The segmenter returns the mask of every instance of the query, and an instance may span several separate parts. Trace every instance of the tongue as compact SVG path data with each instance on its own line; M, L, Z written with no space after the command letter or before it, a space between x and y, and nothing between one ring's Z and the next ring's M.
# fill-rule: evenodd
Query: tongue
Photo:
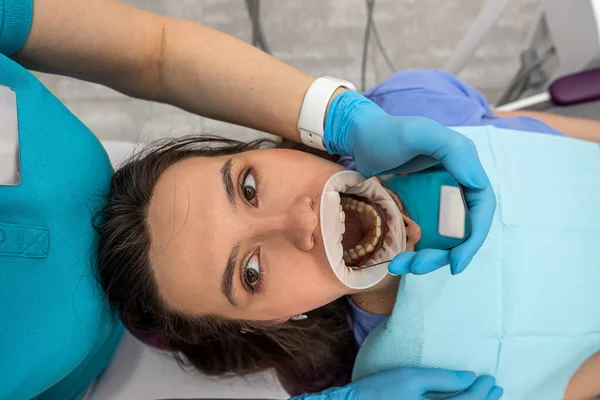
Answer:
M355 248L367 234L370 226L370 218L364 215L351 210L344 211L346 215L345 224L345 231L343 235L342 244L344 250L347 250Z

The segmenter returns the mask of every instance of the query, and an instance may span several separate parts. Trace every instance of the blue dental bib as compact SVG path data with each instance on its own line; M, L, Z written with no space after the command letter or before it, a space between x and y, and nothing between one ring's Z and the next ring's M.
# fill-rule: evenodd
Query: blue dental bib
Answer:
M585 360L600 350L600 255L597 251L600 245L600 149L598 145L571 139L488 127L455 129L473 140L496 193L498 206L488 238L465 272L452 277L447 267L423 276L402 276L394 311L389 319L370 334L359 351L353 374L354 379L399 366L445 368L494 375L505 390L504 400L549 400L561 398L572 375Z

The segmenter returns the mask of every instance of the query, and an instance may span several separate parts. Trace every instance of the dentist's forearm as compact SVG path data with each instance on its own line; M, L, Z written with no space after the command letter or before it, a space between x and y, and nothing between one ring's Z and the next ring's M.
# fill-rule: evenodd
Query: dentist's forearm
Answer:
M136 97L149 98L156 89L156 64L155 59L160 52L161 17L134 8L115 0L34 0L32 25L26 42L14 58L25 67L43 72L64 75L105 85L121 92Z
M291 140L299 141L299 134L296 127L304 95L314 78L295 69L242 41L207 27L186 21L167 19L164 29L163 63L161 70L159 87L163 88L158 94L156 100L176 105L186 110L212 118L230 122L273 133Z
M299 141L299 134L296 127L304 95L314 78L295 69L240 40L193 22L161 16L136 9L115 0L35 0L32 28L26 43L15 58L25 66L40 71L70 76L102 84L131 96L171 104L197 114L273 133L288 139Z

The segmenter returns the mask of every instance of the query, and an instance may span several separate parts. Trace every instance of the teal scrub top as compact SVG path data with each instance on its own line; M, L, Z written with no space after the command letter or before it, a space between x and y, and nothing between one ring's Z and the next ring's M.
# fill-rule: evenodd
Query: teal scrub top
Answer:
M0 186L0 372L0 399L78 399L106 367L119 342L123 329L116 314L111 311L98 284L94 261L96 236L92 222L93 216L104 204L113 172L107 155L97 138L27 70L9 58L24 44L30 29L33 11L33 0L0 0L0 84L10 88L16 93L21 167L21 183L17 186Z

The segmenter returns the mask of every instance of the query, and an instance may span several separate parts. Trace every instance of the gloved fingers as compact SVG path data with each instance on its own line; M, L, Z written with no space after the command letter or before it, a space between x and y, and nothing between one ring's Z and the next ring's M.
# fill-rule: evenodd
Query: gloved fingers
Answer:
M413 260L416 254L415 252L403 252L394 257L394 258L388 265L388 272L393 275L405 275L409 273L412 260Z
M475 380L475 382L464 392L458 395L451 397L450 400L497 400L502 396L503 390L499 387L495 385L495 378L488 376L481 376Z
M439 164L439 161L429 156L423 155L417 155L417 156L400 166L382 172L378 172L373 175L403 174L418 172ZM363 173L362 172L359 168L359 172Z
M402 117L406 134L399 138L401 148L406 148L409 144L415 154L427 155L441 162L460 184L470 188L481 189L489 185L489 180L479 160L476 147L472 141L463 135L426 118L414 117Z
M428 392L434 392L449 393L463 391L469 388L476 381L476 376L473 372L467 371L458 371L430 368L406 368L402 370L402 382L406 382L406 385L413 385L411 392L417 394L419 398Z
M490 182L480 161L474 143L469 139L455 132L459 137L454 138L435 152L432 156L441 161L444 166L457 181L463 186L474 189L482 189L489 186Z
M452 274L460 274L467 266L473 257L482 246L489 232L495 211L496 207L496 199L492 187L489 186L484 189L475 189L463 188L466 205L469 211L471 223L471 233L468 239L463 243L451 250L450 257L451 270Z
M490 391L486 400L498 400L502 397L503 393L503 389L502 388L498 386L494 386L491 391Z
M429 273L442 267L449 264L449 252L445 250L431 249L424 249L418 252L406 252L398 254L389 264L388 267L389 272L394 275L404 275L410 273L417 275L421 275Z

